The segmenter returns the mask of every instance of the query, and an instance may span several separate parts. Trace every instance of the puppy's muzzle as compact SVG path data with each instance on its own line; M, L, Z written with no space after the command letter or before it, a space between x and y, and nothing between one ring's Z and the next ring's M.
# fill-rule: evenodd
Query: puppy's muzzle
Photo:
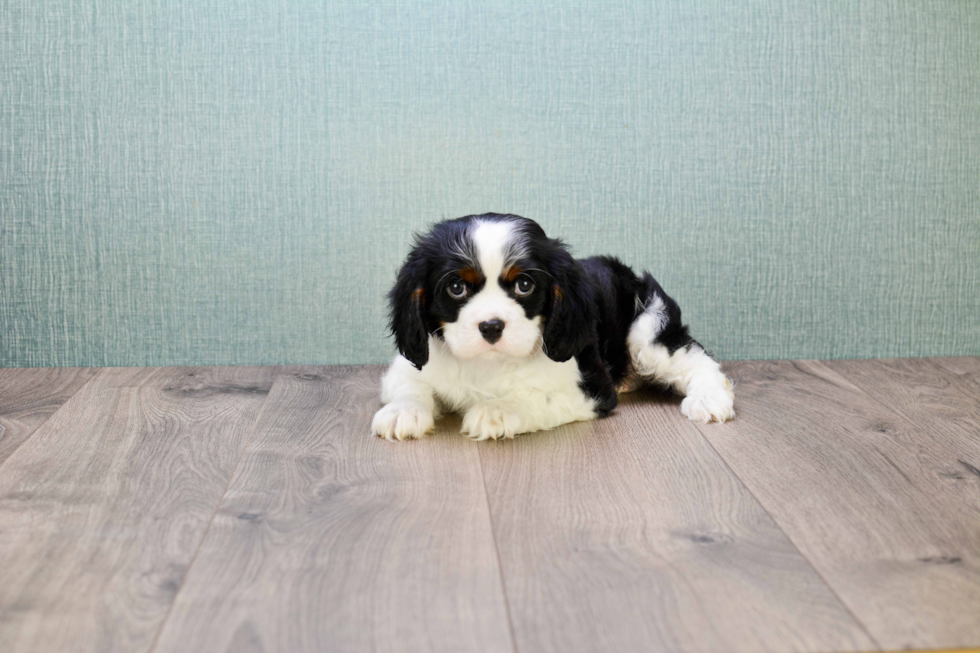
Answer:
M480 332L485 340L491 344L493 344L500 339L505 325L503 321L499 319L492 319L480 323L478 327Z

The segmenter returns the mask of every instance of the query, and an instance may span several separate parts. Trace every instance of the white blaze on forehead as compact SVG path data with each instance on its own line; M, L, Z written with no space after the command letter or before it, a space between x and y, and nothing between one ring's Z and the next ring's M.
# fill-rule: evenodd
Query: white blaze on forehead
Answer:
M505 221L478 221L472 237L481 270L488 282L498 279L502 273L508 258L508 253L513 251L514 240L515 236L512 223Z

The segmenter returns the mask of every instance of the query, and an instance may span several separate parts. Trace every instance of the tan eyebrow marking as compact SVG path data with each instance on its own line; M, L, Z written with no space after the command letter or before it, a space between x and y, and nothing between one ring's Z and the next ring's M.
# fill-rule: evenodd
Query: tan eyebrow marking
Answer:
M412 297L414 301L420 303L424 302L425 291L423 287L419 287L412 293Z
M505 269L502 275L502 278L505 282L510 283L514 282L523 272L522 268L516 265L512 264Z
M474 285L479 283L481 279L481 276L479 272L472 268L467 267L460 270L459 275L463 280L470 284Z
M561 289L558 284L553 284L553 291L556 302L561 302L563 298Z

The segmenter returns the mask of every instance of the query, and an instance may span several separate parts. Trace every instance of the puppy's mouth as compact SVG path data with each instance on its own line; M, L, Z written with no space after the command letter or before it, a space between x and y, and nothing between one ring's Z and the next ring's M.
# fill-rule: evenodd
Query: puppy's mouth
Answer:
M509 355L505 352L492 346L490 348L481 353L476 357L490 360L505 357Z
M496 360L514 357L514 354L507 350L507 345L499 341L492 344L484 341L478 350L469 352L469 355L460 356L465 359L487 360Z
M541 338L540 333L524 329L519 323L513 330L509 326L501 332L486 326L481 330L478 324L454 327L445 329L445 340L450 352L459 360L497 361L501 362L511 359L522 359L534 353L536 348L540 346Z
M528 349L512 342L506 342L498 341L492 344L484 342L484 349L478 353L474 357L486 360L511 359L517 359L524 358L530 355L535 351L534 345Z
M508 354L504 349L502 343L500 341L491 344L486 342L482 343L483 348L474 357L489 358L493 358L507 356Z

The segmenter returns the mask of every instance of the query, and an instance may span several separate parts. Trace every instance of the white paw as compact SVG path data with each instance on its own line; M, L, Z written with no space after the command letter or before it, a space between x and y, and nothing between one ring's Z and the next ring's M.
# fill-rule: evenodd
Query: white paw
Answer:
M521 433L524 421L522 417L516 413L508 411L497 404L485 403L472 407L464 416L461 430L470 439L480 441L489 439L512 438L517 434Z
M393 402L383 407L375 414L372 424L372 433L391 441L421 438L434 428L433 413L420 404L412 402Z
M726 386L722 387L716 386L697 390L690 393L681 403L681 413L693 422L706 423L713 421L724 422L733 419L735 415L733 404L734 397L730 385L726 381Z

